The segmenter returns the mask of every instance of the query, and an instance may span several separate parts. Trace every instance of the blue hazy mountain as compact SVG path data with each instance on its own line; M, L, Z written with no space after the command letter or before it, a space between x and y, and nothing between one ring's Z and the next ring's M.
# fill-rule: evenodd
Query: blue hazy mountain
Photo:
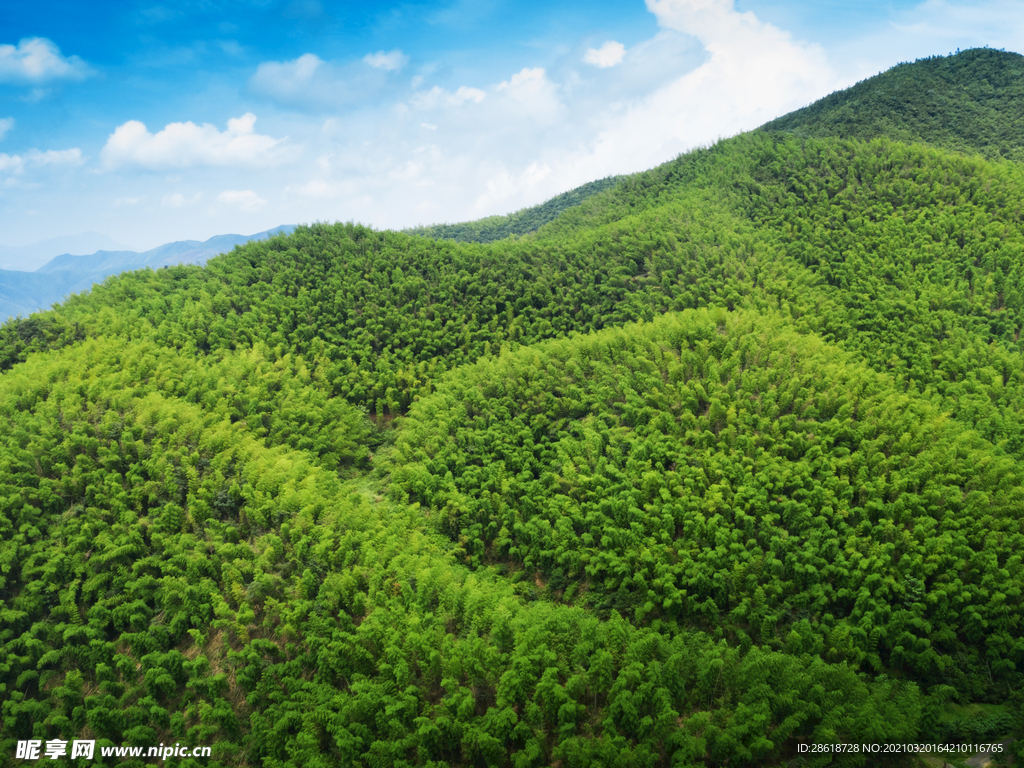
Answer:
M87 232L74 235L60 236L21 246L0 245L0 270L32 272L56 256L62 254L89 254L101 250L127 250L128 246L102 234L91 232Z
M71 294L87 290L107 277L121 272L147 268L157 269L162 267L183 264L204 264L207 259L250 241L264 239L276 234L289 234L295 226L287 225L251 235L226 234L215 236L205 241L185 240L165 244L143 252L124 250L99 250L89 255L62 254L51 259L34 271L0 270L0 322L18 315L26 316L36 311L47 308Z

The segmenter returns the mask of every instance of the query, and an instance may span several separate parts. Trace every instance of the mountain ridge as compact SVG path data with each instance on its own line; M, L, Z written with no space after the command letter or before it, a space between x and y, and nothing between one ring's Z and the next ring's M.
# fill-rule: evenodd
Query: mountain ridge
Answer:
M192 263L199 264L198 260L256 239L263 239L279 234L288 234L295 229L294 225L283 225L250 235L227 234L214 236L204 241L185 240L166 243L143 252L102 250L86 255L64 254L57 256L38 268L35 272L46 273L61 270L92 272L116 268L120 270L149 267L156 268L177 264Z
M976 152L990 158L1004 158L1024 163L1024 141L1019 128L1024 121L1024 55L985 48L966 50L952 56L935 56L899 65L761 126L758 130L791 132L797 135L868 139L883 135L893 140L920 141L961 152Z
M27 315L57 302L68 295L85 291L110 276L125 271L149 268L154 269L181 264L201 264L211 257L249 241L289 233L294 230L294 225L284 225L248 236L229 234L214 236L205 241L174 241L143 252L127 251L100 251L87 255L63 254L52 258L33 272L0 270L0 318L5 319L19 315Z
M0 269L11 271L33 271L48 260L64 252L89 253L104 249L126 249L124 245L104 235L92 231L76 235L55 237L21 246L0 246Z

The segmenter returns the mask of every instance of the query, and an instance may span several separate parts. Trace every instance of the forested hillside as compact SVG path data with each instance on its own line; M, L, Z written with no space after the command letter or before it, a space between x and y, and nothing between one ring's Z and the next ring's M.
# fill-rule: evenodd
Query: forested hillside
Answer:
M883 136L902 141L921 141L957 151L1024 161L1024 142L1021 135L1021 126L1024 119L1024 55L989 49L973 49L949 57L938 56L903 64L766 124L761 130L791 132L804 136L830 136L865 139Z
M405 233L463 242L490 242L512 236L529 234L553 220L566 210L581 203L588 198L615 185L620 177L608 177L603 179L591 182L559 195L539 205L524 209L505 216L493 216L475 221L456 224L442 224L405 229Z
M908 116L931 109L927 89L910 88L903 112L886 111L890 78L949 82L988 94L986 114L1005 114L1019 94L1019 55L971 51L903 66L830 99L873 109L902 130L828 135L842 111L816 108L816 128L753 131L558 203L546 214L400 233L324 223L235 249L205 265L125 273L49 312L0 326L0 751L21 739L88 738L111 744L189 743L213 746L211 765L504 766L911 765L913 758L850 753L810 759L798 750L807 743L977 743L1024 737L1024 346L1024 166L1001 146L1024 147L1024 123L1010 119L994 134L953 119L938 139Z

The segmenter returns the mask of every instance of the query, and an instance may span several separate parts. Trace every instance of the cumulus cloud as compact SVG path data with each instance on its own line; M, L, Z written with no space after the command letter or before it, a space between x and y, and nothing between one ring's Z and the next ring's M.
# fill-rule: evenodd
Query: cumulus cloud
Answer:
M606 68L614 66L618 64L623 60L625 53L625 48L623 44L615 41L607 41L598 49L588 48L584 56L583 61L599 68Z
M257 210L267 204L267 201L261 198L253 190L228 190L221 192L218 196L218 200L223 203L235 207L244 212L252 212Z
M0 45L0 82L37 85L62 80L81 80L93 74L93 70L78 56L66 57L62 55L58 46L46 38L23 38L16 46L8 44Z
M408 62L410 58L397 49L390 52L381 51L365 56L363 61L372 67L388 71L394 71L401 70Z
M59 166L63 165L74 166L81 165L84 161L80 148L73 148L65 150L48 150L43 152L33 149L27 153L28 161L33 164L44 166L49 165Z
M696 36L711 56L702 66L680 78L671 87L676 94L686 97L686 110L693 113L695 106L704 115L723 108L731 118L731 122L718 122L718 130L726 134L754 127L750 122L773 117L793 105L803 105L837 83L822 47L794 41L788 33L760 20L751 12L740 13L734 9L734 0L647 0L647 4L662 26ZM700 142L712 137L703 136L695 139Z
M247 113L243 116L228 120L227 129L221 132L211 124L197 125L191 122L171 123L155 134L149 132L141 121L129 121L116 128L107 141L100 154L102 166L108 170L126 166L135 166L152 170L206 166L223 167L258 168L276 165L287 159L289 154L284 140L254 133L255 115Z
M518 194L522 194L524 190L533 190L551 177L552 167L546 163L532 162L525 169L518 173L510 172L507 168L503 167L494 175L486 181L484 191L480 194L475 202L478 208L487 209L505 199Z
M733 0L646 0L661 27L695 37L706 52L705 62L635 101L622 104L618 112L608 114L599 131L578 151L556 166L556 176L565 180L564 187L606 174L627 172L662 162L679 152L755 127L791 109L802 106L841 85L821 47L794 41L788 33L762 21L751 12L737 12Z
M558 93L558 86L547 77L545 68L524 68L509 79L500 83L495 87L495 91L513 100L526 116L542 119L554 118L560 104Z
M469 152L478 153L474 164L481 168L494 161L489 155L504 155L518 147L523 149L534 138L534 130L555 127L563 116L563 105L559 97L559 86L549 79L544 68L524 68L509 77L484 89L462 85L453 91L437 86L413 94L408 103L398 105L394 113L400 121L408 114L415 122L410 121L409 125L434 132L443 126L449 148L461 154Z
M6 134L14 128L15 120L11 117L7 117L9 118L0 119L0 140L2 140Z
M324 61L314 53L306 53L294 60L281 62L271 61L261 63L249 81L249 87L256 92L295 106L318 107L336 107L371 98L378 99L389 83L389 72L396 72L404 67L409 59L401 51L395 50L387 53L383 51L368 55L361 60L342 64Z
M425 120L440 129L429 141L436 144L437 159L425 163L418 178L435 182L432 200L459 199L464 218L513 210L596 178L651 167L693 147L749 129L842 86L820 47L803 43L751 14L736 11L733 0L649 0L648 7L663 31L629 50L612 40L588 52L585 63L608 70L598 79L571 63L555 63L550 70L529 66L476 94L487 108L468 109L473 103L437 86L410 99L409 129ZM411 153L393 159L397 169ZM425 139L408 138L410 150ZM423 200L409 201L410 210Z
M22 175L27 169L49 166L77 166L83 163L84 159L79 148L64 150L53 150L41 151L37 149L31 149L22 155L11 155L0 152L0 173L11 175Z

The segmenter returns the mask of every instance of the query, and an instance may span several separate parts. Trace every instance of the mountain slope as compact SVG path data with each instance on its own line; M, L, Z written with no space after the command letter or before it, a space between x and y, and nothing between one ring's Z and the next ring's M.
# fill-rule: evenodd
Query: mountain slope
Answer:
M951 150L1024 162L1024 55L989 49L972 49L948 56L937 56L900 65L761 126L758 130L792 133L799 136L849 138L867 140L883 137L898 141L923 142ZM561 195L544 204L506 217L491 217L472 222L415 228L410 233L463 241L488 242L514 234L525 235L539 230L560 232L582 218L585 227L608 221L613 212L622 215L621 206L644 207L643 190L653 190L655 194L676 182L681 169L673 163L645 172L592 183ZM702 154L696 149L679 158L691 163ZM518 219L525 215L537 226L521 226Z
M994 567L1024 544L1024 477L1009 458L917 397L894 394L891 379L868 371L813 337L797 335L776 317L720 310L673 313L650 323L542 345L452 372L435 393L413 407L398 436L392 477L404 500L422 503L459 547L456 553L472 566L499 563L525 577L537 573L561 599L634 617L642 625L659 620L721 632L734 641L784 649L792 633L819 633L815 654L877 671L897 664L913 679L938 682L955 658L983 655L986 646L971 648L976 632L940 608L957 572L957 588L985 626L995 626L981 583L1002 578ZM993 555L988 576L961 561L943 563L929 554L983 550ZM899 600L930 629L904 640L908 617L895 613L883 622L884 604ZM893 538L898 547L866 564L862 559L875 541ZM983 541L995 531L1006 531L1001 554ZM1024 607L1015 600L995 609L1019 615ZM891 512L878 514L895 497Z
M461 242L491 242L513 236L521 236L537 230L560 215L563 211L578 205L588 198L618 184L620 177L608 177L585 184L556 196L541 204L503 216L495 216L459 224L440 224L411 228L403 231L411 234Z
M568 212L537 239L483 246L456 244L344 226L301 228L291 239L253 245L209 263L208 269L127 276L73 301L51 318L53 335L75 323L90 333L161 334L202 351L262 340L323 360L335 393L378 414L403 412L442 372L512 343L527 344L575 331L589 331L700 305L784 309L803 330L820 333L864 354L869 364L939 398L955 413L964 412L988 437L1021 455L1018 408L1024 403L1019 336L1024 318L1019 210L1024 206L1024 168L882 142L867 145L836 140L807 141L761 134L741 138L652 172L648 186L639 178L618 188L609 201L634 196L605 210L611 222L568 227L576 214ZM1003 381L999 399L977 396L970 381L983 373ZM173 307L182 300L194 303L196 316L185 319ZM130 313L105 316L96 307L122 305ZM8 355L16 355L19 342L11 336Z
M1020 734L1024 680L1024 427L1024 272L1024 166L923 145L758 131L694 152L590 196L526 237L463 243L344 225L314 225L192 265L120 275L52 310L0 328L0 684L13 694L4 704L0 750L24 738L95 738L117 744L212 743L214 765L790 765L805 744L989 742ZM866 765L868 755L838 755L835 764Z
M1024 162L1024 55L988 49L972 49L946 57L938 56L900 65L762 126L760 130L789 132L804 136L869 139L883 136L895 140L924 142L952 150Z

